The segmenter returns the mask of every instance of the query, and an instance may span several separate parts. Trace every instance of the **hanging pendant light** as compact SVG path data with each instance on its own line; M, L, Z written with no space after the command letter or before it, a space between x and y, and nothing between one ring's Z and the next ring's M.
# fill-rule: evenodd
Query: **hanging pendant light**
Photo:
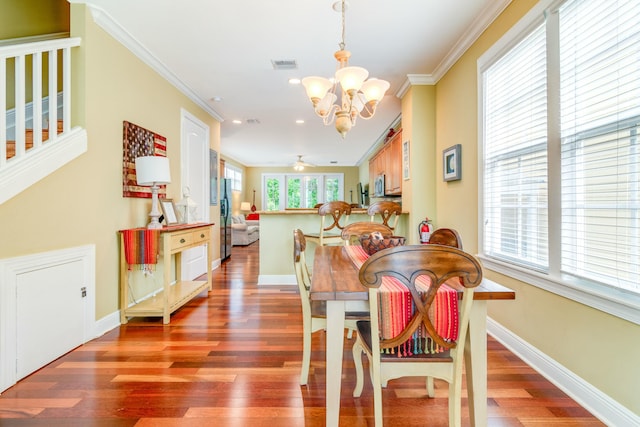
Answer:
M332 81L324 77L313 76L302 79L302 83L317 115L323 119L324 124L328 125L335 121L335 128L344 138L348 132L356 123L357 118L369 119L374 116L376 108L390 86L389 82L374 78L367 80L369 73L365 68L347 65L351 54L345 47L345 0L334 3L334 9L340 8L342 20L342 38L339 44L340 50L333 54L338 62L338 68ZM340 96L336 93L340 90Z

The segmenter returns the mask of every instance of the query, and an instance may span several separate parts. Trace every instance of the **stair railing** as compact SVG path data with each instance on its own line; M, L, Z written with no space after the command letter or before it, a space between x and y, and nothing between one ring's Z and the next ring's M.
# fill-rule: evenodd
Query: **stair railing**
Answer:
M14 162L18 162L40 150L43 145L43 133L49 133L45 145L53 144L71 129L71 48L79 46L82 39L69 37L25 42L26 39L12 39L0 43L0 170ZM14 128L15 154L7 161L7 128ZM7 76L11 77L10 63L13 62L13 97L10 93L8 97L14 104L12 115L7 108L7 94L8 88ZM30 123L33 130L33 146L27 151L26 125ZM27 117L27 104L28 88L30 88L30 103L32 110L31 118ZM43 121L43 102L46 98L48 107ZM62 106L58 105L58 92L62 93ZM46 82L47 95L43 94L43 82ZM59 68L62 74L61 87L59 87ZM58 129L59 120L63 123L61 133ZM31 64L31 76L28 75L28 64ZM7 115L13 116L8 124ZM57 64L61 56L61 67ZM61 106L61 117L57 116ZM43 131L43 124L48 128ZM54 37L61 37L58 35L50 35Z

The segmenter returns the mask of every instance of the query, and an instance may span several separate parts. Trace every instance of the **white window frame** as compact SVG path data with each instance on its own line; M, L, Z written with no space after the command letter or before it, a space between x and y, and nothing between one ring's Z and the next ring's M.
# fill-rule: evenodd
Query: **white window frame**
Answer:
M224 177L230 179L232 184L232 191L242 192L243 186L243 171L239 168L229 164L225 164Z
M262 189L262 199L265 203L266 207L267 196L266 192L267 188L266 183L268 179L276 179L280 182L279 201L280 199L279 210L285 210L287 203L286 198L288 194L287 189L287 182L289 177L299 178L310 177L316 177L319 179L318 188L318 203L323 203L326 201L325 180L328 178L337 178L338 180L339 189L338 196L339 200L344 200L344 173L300 173L274 174L264 173L261 181ZM304 191L301 196L301 200L304 200Z
M477 60L478 114L478 165L479 175L478 180L479 204L478 227L479 255L485 267L489 269L553 293L570 299L634 323L640 325L640 295L617 288L563 274L552 266L548 272L542 272L529 269L489 257L482 253L484 246L483 228L484 220L484 193L483 189L484 167L483 78L483 72L499 58L511 49L533 29L542 23L551 10L557 10L557 6L563 2L559 0L542 0L497 42ZM552 239L560 239L560 190L554 191L549 185L549 259L559 259L559 243L553 247ZM549 174L559 174L559 149L557 158L554 162L555 155L551 151L556 149L551 145L559 142L550 141L550 154ZM559 114L557 106L553 106L554 100L549 99L549 116L553 117ZM548 85L559 85L559 82L550 79ZM550 63L550 67L559 65ZM553 39L548 44L553 45ZM553 126L551 119L549 126Z

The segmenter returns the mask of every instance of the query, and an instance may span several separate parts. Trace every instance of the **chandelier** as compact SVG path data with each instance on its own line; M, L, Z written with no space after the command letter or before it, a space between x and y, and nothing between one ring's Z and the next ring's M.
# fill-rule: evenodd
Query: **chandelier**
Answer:
M366 80L369 74L365 68L353 66L348 66L348 60L352 53L345 49L345 0L333 4L335 10L337 5L341 5L342 31L342 38L339 44L340 49L334 55L339 64L333 80L316 76L312 76L302 79L302 83L317 115L322 118L325 125L329 125L335 120L335 128L344 138L346 134L356 123L357 118L369 119L374 116L377 104L384 96L390 85L387 81L374 78ZM338 89L340 89L340 97L338 97Z

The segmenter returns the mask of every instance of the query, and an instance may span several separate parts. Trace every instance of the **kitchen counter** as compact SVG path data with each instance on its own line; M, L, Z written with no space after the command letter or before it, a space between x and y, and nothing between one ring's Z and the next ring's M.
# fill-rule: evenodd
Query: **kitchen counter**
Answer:
M318 232L320 228L320 217L317 213L317 209L288 209L283 211L259 211L260 217L260 271L258 281L258 285L279 284L296 284L292 256L293 246L293 230L297 228L305 232ZM366 208L354 208L349 218L349 223L361 221L370 221ZM409 216L405 211L400 218L394 234L401 236L408 236L407 231ZM309 267L313 266L313 255L317 246L313 243L308 243L306 251L306 256Z

